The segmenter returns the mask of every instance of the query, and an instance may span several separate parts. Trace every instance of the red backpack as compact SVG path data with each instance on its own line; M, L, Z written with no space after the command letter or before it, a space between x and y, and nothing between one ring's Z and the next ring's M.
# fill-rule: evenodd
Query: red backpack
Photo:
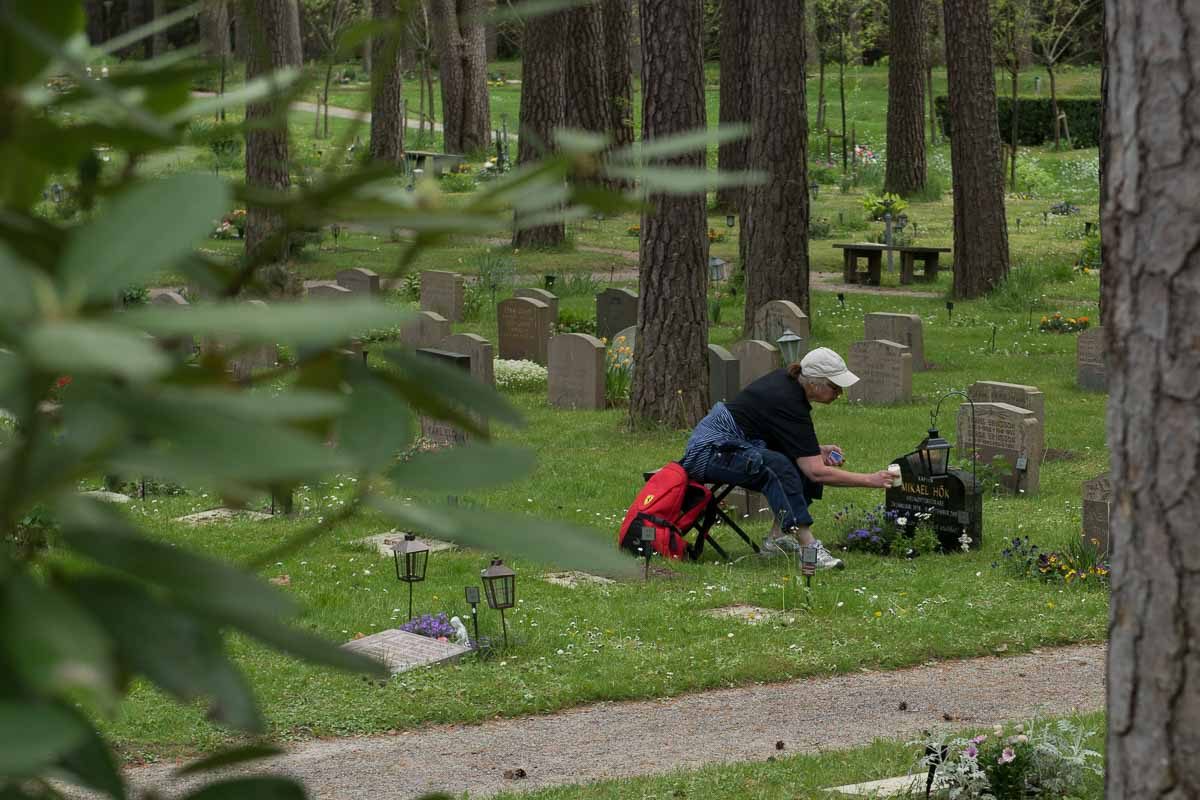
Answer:
M664 557L682 559L692 554L684 534L699 518L706 508L711 498L711 491L704 485L690 480L684 469L677 462L670 462L652 476L638 495L625 516L618 535L618 545L640 555L640 528L652 527L656 530L652 549Z

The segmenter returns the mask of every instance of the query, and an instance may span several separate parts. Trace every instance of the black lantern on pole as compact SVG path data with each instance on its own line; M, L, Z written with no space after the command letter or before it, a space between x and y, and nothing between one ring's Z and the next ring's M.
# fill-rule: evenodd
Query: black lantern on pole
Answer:
M804 340L790 329L785 329L784 333L776 340L784 360L785 365L798 362L801 356L802 348Z
M551 291L555 285L556 279L556 275L550 274L546 274L543 279L544 283L544 286L547 291Z
M476 646L478 647L479 638L478 625L478 614L477 607L480 601L480 589L476 586L464 586L465 601L471 606L471 612Z
M392 547L397 579L408 584L409 590L409 600L408 617L411 621L413 612L412 607L413 583L423 581L425 578L429 549L427 545L417 540L414 534L406 533L403 540Z
M805 578L806 588L811 588L811 578L815 573L818 560L818 551L816 545L808 545L801 548L801 565L802 573Z
M976 479L976 455L975 413L974 404L968 395L960 391L952 390L942 395L931 414L928 434L918 447L916 452L922 469L926 476L936 479L946 476L949 468L950 443L940 436L937 426L937 419L942 401L951 396L961 396L970 404L972 427L972 480Z
M505 609L512 608L515 604L515 572L504 564L500 558L494 558L489 567L481 572L484 589L489 607L501 612L503 634L506 649L508 645L506 622L504 614Z
M820 185L818 181L814 180L809 186L811 198L815 201L819 196Z
M726 215L726 223L727 227L731 228L735 227L736 221L736 215L731 213Z

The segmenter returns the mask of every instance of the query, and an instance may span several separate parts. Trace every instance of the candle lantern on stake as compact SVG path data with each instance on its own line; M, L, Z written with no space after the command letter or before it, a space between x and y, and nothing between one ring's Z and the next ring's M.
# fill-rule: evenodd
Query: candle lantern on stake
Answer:
M842 309L845 309L845 292L837 292L837 299L840 304Z
M493 610L499 610L501 614L503 635L506 649L508 645L506 621L504 610L515 606L515 572L504 564L501 559L495 557L487 569L482 571L481 575L488 604Z
M948 313L948 321L952 321L952 317L954 306L954 301L946 301L945 307Z
M814 180L809 186L811 198L815 201L819 196L820 185L818 181Z
M544 283L544 286L547 291L552 291L556 281L556 275L550 274L546 274L543 279Z
M784 333L776 340L783 358L785 366L799 361L802 354L803 344L804 340L790 329L785 329Z
M736 215L731 213L726 215L726 223L727 227L731 228L735 227L736 221Z
M808 545L801 548L801 569L804 576L807 589L811 589L811 578L815 574L818 561L818 551L816 545Z
M718 257L714 256L709 259L710 281L714 283L725 280L725 267L727 262Z
M641 526L640 531L640 546L644 559L644 580L648 581L650 560L653 553L653 544L656 537L656 529L652 526Z
M417 540L414 534L406 533L403 540L392 547L397 579L408 584L409 590L408 619L412 620L413 612L412 602L413 596L413 584L424 580L426 571L429 549L427 545Z
M465 601L471 606L471 614L473 623L474 637L476 647L478 647L479 638L478 625L478 614L477 607L480 601L480 589L476 586L464 586Z

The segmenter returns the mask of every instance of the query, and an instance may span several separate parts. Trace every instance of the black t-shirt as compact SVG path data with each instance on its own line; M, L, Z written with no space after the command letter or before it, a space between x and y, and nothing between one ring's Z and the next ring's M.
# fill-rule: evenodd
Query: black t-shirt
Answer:
M764 441L768 449L782 453L794 462L798 458L822 454L811 416L811 405L801 384L790 378L786 369L779 369L765 375L751 383L726 405L734 419L748 439Z

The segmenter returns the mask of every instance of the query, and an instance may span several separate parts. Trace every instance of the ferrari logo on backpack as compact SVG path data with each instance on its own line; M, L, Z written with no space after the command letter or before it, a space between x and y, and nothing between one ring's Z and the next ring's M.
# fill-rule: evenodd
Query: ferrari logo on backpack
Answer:
M655 494L648 494L643 501L643 506L647 506L651 504L655 498Z

